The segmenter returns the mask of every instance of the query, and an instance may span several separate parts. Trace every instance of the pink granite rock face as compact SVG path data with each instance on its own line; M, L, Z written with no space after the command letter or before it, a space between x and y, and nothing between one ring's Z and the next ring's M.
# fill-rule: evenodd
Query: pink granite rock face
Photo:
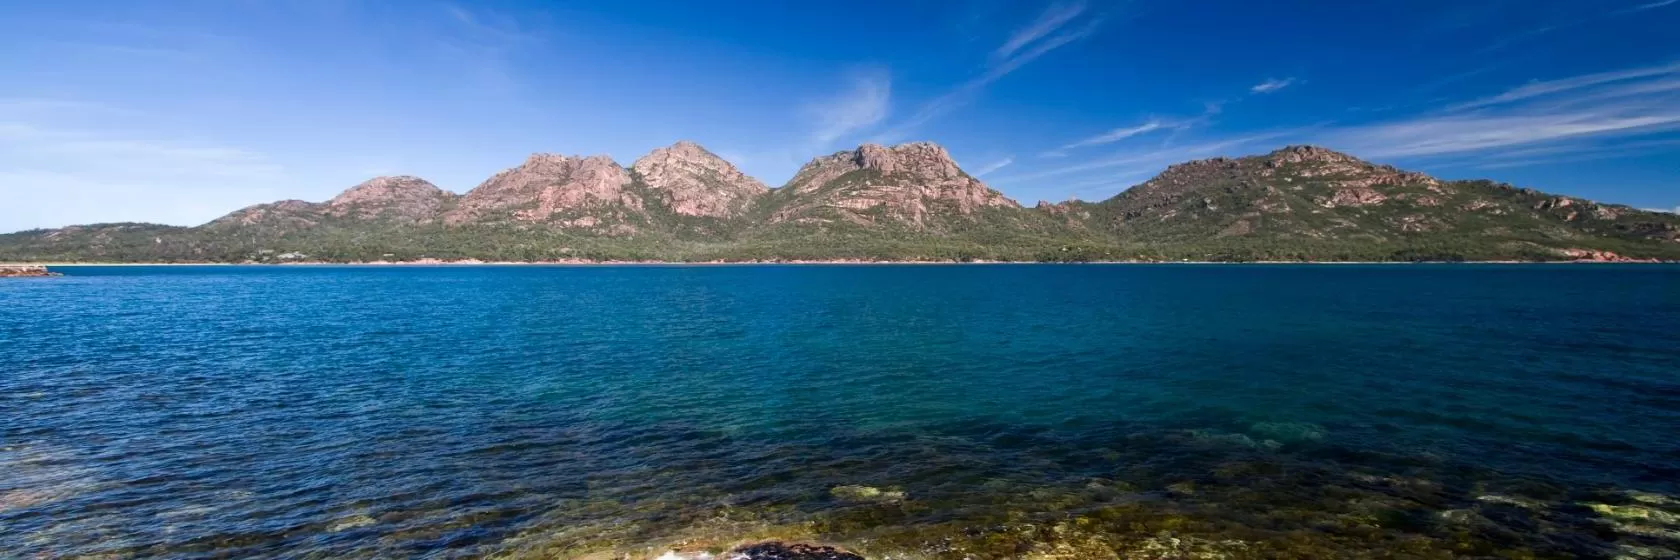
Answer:
M300 200L283 200L275 202L250 206L230 213L206 224L208 228L258 227L280 229L302 229L315 226L323 219L322 210L324 205Z
M0 265L0 278L13 277L46 277L57 276L60 274L50 271L46 266L32 265ZM28 497L23 494L18 494L19 499L25 499ZM0 506L8 505L2 500L0 500Z
M757 197L770 191L763 183L743 173L732 164L692 142L682 141L667 147L659 148L634 162L631 168L671 212L685 216L700 216L718 218L730 218L742 215Z
M1656 262L1656 259L1635 259L1611 251L1575 248L1557 249L1558 254L1573 260L1583 262Z
M631 182L630 173L605 155L583 157L549 154L534 154L519 166L499 173L461 197L456 207L445 215L445 222L454 225L473 222L502 221L541 223L575 219L567 216L609 207L621 213L640 214L644 208L642 199L627 188Z
M387 219L416 223L432 222L440 218L445 207L456 198L454 194L439 188L428 181L412 176L390 176L375 178L350 188L325 203L324 212L332 216L362 219Z
M890 219L913 228L926 229L938 218L964 218L987 208L1021 208L1018 204L961 170L942 147L929 143L911 143L888 147L866 143L855 150L818 158L805 165L785 187L791 195L770 217L770 223L821 223L842 221L866 225Z

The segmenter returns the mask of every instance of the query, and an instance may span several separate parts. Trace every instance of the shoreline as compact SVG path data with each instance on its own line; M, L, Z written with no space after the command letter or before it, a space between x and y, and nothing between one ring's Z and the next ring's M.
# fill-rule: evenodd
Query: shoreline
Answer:
M1631 264L1668 265L1680 264L1680 261L1642 260L1566 260L1544 261L1510 260L1466 261L1159 261L1137 260L1099 261L995 261L987 260L963 261L853 260L846 259L828 260L679 261L483 261L469 259L453 260L338 262L317 261L313 262L262 263L254 262L231 263L223 262L48 262L0 263L0 267L173 267L269 266L278 267L441 267L464 266L545 266L555 267L576 266L754 266L777 265L817 266L878 265L887 266L986 265L1441 265L1445 264L1486 265Z

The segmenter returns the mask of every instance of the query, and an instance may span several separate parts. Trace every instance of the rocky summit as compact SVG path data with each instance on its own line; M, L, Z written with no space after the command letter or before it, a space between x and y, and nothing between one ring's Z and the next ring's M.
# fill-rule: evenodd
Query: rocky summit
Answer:
M677 215L727 219L743 216L754 201L770 190L762 182L745 174L732 164L693 142L683 141L668 147L658 148L634 162L630 168L635 178L653 192L668 211Z
M1292 146L1252 157L1203 159L1170 166L1159 175L1103 201L1048 203L1025 209L963 170L942 147L929 143L870 145L815 158L774 190L698 144L684 141L654 150L625 167L608 157L535 154L459 196L413 176L376 177L322 203L291 200L249 206L195 228L144 224L98 224L0 235L0 261L234 262L476 260L540 261L1043 260L1283 260L1287 261L1546 260L1607 262L1680 259L1680 217L1480 180L1443 180L1315 146Z
M366 220L378 220L382 219L413 223L424 223L434 221L457 200L456 195L440 188L425 180L411 176L376 177L350 188L325 203L324 212L328 215Z
M1585 245L1615 244L1633 254L1672 253L1677 216L1557 196L1489 181L1449 181L1370 162L1321 147L1292 146L1259 156L1208 159L1171 166L1158 176L1102 202L1041 206L1039 210L1118 237L1206 247L1239 247L1279 259L1323 259L1327 250L1358 254L1370 247L1395 247L1391 257L1451 260L1467 254L1480 259L1577 258Z
M774 211L769 213L767 222L773 224L788 222L814 224L847 223L863 226L887 224L907 226L913 229L928 229L938 222L971 217L987 208L1018 209L1019 205L960 169L943 147L929 143L911 143L890 147L868 144L853 150L819 158L805 165L790 182L772 196Z
M499 173L462 196L457 206L445 215L445 223L453 225L476 223L527 223L582 230L597 234L619 234L633 232L635 227L629 224L644 212L643 199L629 188L631 184L630 173L607 156L569 156L550 154L533 154L520 166Z

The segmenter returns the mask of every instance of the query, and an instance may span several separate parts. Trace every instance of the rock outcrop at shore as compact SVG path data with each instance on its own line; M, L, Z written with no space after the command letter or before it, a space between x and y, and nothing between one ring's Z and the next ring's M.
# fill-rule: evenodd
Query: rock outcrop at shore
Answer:
M44 277L59 276L60 274L55 272L51 272L47 267L35 265L0 265L0 278L15 277Z
M1611 251L1572 248L1560 250L1561 255L1578 262L1638 263L1650 263L1661 262L1655 259L1643 259L1627 257Z

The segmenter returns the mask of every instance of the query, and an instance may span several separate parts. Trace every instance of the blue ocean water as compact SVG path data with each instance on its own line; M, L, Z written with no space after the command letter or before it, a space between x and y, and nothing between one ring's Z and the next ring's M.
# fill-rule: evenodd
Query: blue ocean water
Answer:
M0 293L0 557L468 557L501 553L563 556L603 550L646 551L698 534L725 542L732 530L784 531L900 557L1028 557L1075 545L1124 553L1144 546L1221 549L1232 557L1477 556L1522 551L1541 557L1662 557L1680 546L1680 267L1661 266L1432 265L968 265L950 266L71 267L62 278L4 280Z

